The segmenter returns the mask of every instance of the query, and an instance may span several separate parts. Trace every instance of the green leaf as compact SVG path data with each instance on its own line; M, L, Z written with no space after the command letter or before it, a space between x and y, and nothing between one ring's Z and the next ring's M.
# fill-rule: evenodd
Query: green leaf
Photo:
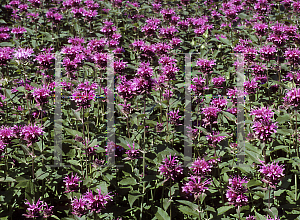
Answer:
M181 212L185 214L194 216L198 217L199 215L200 214L196 211L186 206L182 205L181 204L178 208Z
M188 206L192 209L197 210L198 209L198 205L195 204L189 201L185 200L175 200L178 202L184 204Z
M136 180L132 177L124 179L123 179L118 183L121 185L136 185L137 184Z
M156 211L155 215L158 220L170 220L170 218L166 211L165 211L159 207L156 208L158 209L157 212Z
M229 210L233 208L235 206L223 206L217 209L218 215L221 215L225 213Z
M230 41L226 38L219 37L219 40L223 43L229 46L231 46L232 45Z
M14 45L10 42L1 42L0 45L2 47L13 47Z
M258 220L266 220L266 216L265 218L264 216L260 214L255 211L255 215L257 219Z
M128 201L130 205L131 209L132 207L134 202L141 196L143 196L137 191L133 191L129 193L128 196ZM134 193L136 194L133 194Z
M262 182L258 180L252 179L247 183L247 187L249 188L253 186L257 186L262 185Z
M0 180L0 182L15 182L16 180L11 177L1 177Z

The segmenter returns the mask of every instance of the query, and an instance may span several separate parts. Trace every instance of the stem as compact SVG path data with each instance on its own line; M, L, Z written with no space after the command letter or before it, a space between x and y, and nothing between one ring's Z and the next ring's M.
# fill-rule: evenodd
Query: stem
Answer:
M142 178L144 179L145 175L145 157L146 145L145 141L146 137L146 129L145 120L145 116L144 117L144 135L143 142L144 146L143 153L143 169ZM141 207L140 219L142 219L143 209L144 198L145 188L145 184L144 180L143 181L143 193ZM145 115L146 101L146 96L144 96L144 115Z
M199 212L199 219L202 220L201 214L201 210L200 212L201 208L199 201L199 197L197 200Z

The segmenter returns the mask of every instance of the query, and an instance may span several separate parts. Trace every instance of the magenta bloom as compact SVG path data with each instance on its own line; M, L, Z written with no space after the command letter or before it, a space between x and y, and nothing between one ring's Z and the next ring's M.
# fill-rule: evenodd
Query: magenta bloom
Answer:
M247 94L251 94L255 93L258 86L258 83L253 79L250 81L245 81L244 84L245 91Z
M198 157L192 164L191 168L190 168L194 175L200 176L204 176L208 175L211 171L212 165L203 158L202 159Z
M300 50L296 48L290 48L292 49L287 49L287 51L285 51L285 56L287 60L293 64L299 64L300 62Z
M73 214L80 217L83 215L87 214L88 212L88 206L89 204L87 200L85 200L81 195L79 199L76 197L71 200L72 211L73 209L72 214Z
M260 51L261 55L263 59L269 61L274 58L275 55L277 51L277 48L273 46L267 45L265 46L263 46Z
M208 188L206 185L210 184L211 182L210 180L206 180L202 182L201 181L201 177L199 176L190 176L192 177L188 177L188 178L190 181L186 183L185 184L182 188L182 191L186 193L194 196L195 200L197 200L201 195L201 194L205 193L206 190L208 190Z
M9 47L1 47L0 50L0 66L5 65L3 66L7 65L7 64L12 57L12 53L14 52L14 49Z
M198 59L196 63L197 64L195 65L200 67L200 71L201 71L205 74L207 74L211 72L214 65L216 65L215 62L215 60L199 59Z
M216 147L217 144L226 138L226 136L219 136L220 132L217 132L213 131L212 134L207 135L206 137L209 142L209 146L210 145L214 147Z
M16 50L14 54L14 58L20 60L24 60L29 59L32 55L33 51L34 53L33 49L29 48L20 48Z
M192 78L192 83L194 84L191 84L191 89L195 94L197 96L201 96L203 93L206 87L205 86L205 79L204 79L200 76Z
M248 197L244 194L248 191L247 190L242 184L248 183L248 180L239 176L235 176L235 177L229 179L229 184L228 189L226 193L226 198L228 199L228 203L231 205L240 206L244 206L248 204Z
M28 213L22 215L26 217L27 218L47 218L51 216L52 214L52 208L55 206L52 206L48 207L47 203L42 201L39 199L35 204L33 200L33 203L31 204L27 199L25 203L25 204L29 206L26 211Z
M251 111L250 115L254 115L255 116L254 121L259 121L264 120L262 121L267 121L271 120L274 114L267 106L267 108L265 107L260 107L262 108L254 109Z
M11 32L16 35L17 38L19 38L23 36L23 34L27 32L27 30L23 27L15 27L17 28L12 28Z
M73 192L77 192L79 188L78 186L79 186L78 182L82 182L80 181L80 177L77 176L77 172L75 175L75 177L73 174L72 172L71 177L67 176L64 179L65 184L66 188L66 193Z
M35 60L39 63L41 68L44 69L49 69L53 63L55 59L55 57L53 53L51 53L51 50L53 50L53 48L49 48L44 50L45 52L40 53L37 55Z
M98 88L98 84L94 83L90 83L87 81L83 82L85 83L80 83L77 87L75 92L72 95L72 100L74 100L77 104L79 107L79 109L84 108L86 108L90 106L90 102L91 100L95 100L96 94L94 90Z
M169 157L167 156L163 159L162 164L160 164L159 170L160 174L164 176L167 180L171 178L173 180L174 180L178 177L183 174L183 169L184 168L180 167L179 161L177 158L177 156L173 156L173 158L170 153Z
M109 141L105 147L106 155L110 155L112 152L112 155L114 151L115 152L115 156L117 157L121 157L125 150L122 146L116 144L112 141L110 141L110 143Z
M220 98L221 97L217 98L214 98L211 102L212 105L222 110L226 107L228 102L227 101L225 98Z
M226 81L224 77L220 76L222 77L216 77L211 80L215 87L221 87L225 81Z
M266 121L255 121L252 126L253 131L256 138L263 142L271 141L271 136L272 134L277 132L277 127L276 122L274 123L270 120Z
M127 145L129 148L130 149L125 152L127 155L128 156L124 159L129 160L138 159L140 154L140 150L136 149L135 150L134 144L134 142L131 148L130 144L127 144Z
M41 106L47 103L51 93L50 89L49 89L45 86L41 87L43 88L37 88L33 90L32 94L36 101L38 106Z
M217 123L217 121L218 113L222 110L216 107L212 106L210 107L202 108L202 114L206 117L203 120L204 123L205 121L205 126L209 125L210 124Z
M267 33L268 27L268 25L264 23L254 23L256 24L252 27L255 29L257 35L259 36L263 36Z
M106 195L101 193L101 189L97 189L98 193L99 194L94 195L92 191L88 190L88 191L84 196L84 200L85 200L87 204L87 208L92 212L100 213L105 207L107 205L108 201L112 201L112 196L108 194Z
M293 106L297 107L299 105L300 101L300 88L295 88L287 92L286 96L282 98L286 101L285 102Z
M14 133L12 129L11 128L6 126L2 126L0 129L0 140L5 144L9 144L13 137L14 137Z
M179 119L183 116L179 116L179 114L178 116L179 110L178 108L177 111L171 111L167 114L169 114L170 124L174 124L175 126L180 125L179 123Z
M30 124L32 125L27 125L23 126L20 133L20 137L27 142L29 146L38 141L38 138L45 133L42 127L34 124Z
M261 174L263 178L262 181L266 183L267 183L267 185L273 188L277 187L276 186L279 182L284 176L284 165L279 165L278 166L279 162L276 163L274 162L267 164L266 165L264 161L259 161L263 164L259 166L262 168L258 170Z

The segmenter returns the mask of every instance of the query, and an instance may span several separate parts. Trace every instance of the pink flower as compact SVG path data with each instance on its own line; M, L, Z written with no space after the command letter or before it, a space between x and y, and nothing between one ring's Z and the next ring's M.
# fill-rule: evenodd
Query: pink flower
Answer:
M240 206L244 206L248 204L248 197L244 194L248 191L247 190L243 185L243 184L248 183L248 180L239 176L235 176L235 177L229 179L229 184L228 189L226 193L226 198L228 199L228 203L231 205Z
M200 176L204 176L208 175L211 171L212 165L209 163L203 158L202 159L198 157L192 164L192 166L190 168L194 175Z
M278 166L279 162L276 163L274 162L267 164L266 165L264 161L259 161L263 164L259 166L262 168L258 170L261 174L263 178L263 182L267 183L269 187L275 188L276 186L279 182L284 176L284 165L279 165Z
M49 208L47 203L42 201L39 198L38 200L35 204L34 200L31 205L27 199L25 200L28 201L24 203L29 206L26 211L27 213L28 214L22 214L27 218L42 218L40 217L46 218L50 217L52 214L52 208L55 206L50 206Z
M174 180L179 177L179 176L183 174L183 168L180 167L179 161L177 158L177 156L173 156L173 158L170 153L169 158L167 155L163 160L161 165L160 163L159 170L160 174L164 176L167 180L171 178L173 180Z
M134 144L134 142L131 148L130 144L127 144L127 145L129 148L130 149L125 152L127 155L128 156L124 159L128 160L131 160L140 158L140 156L139 156L141 152L140 151L139 149L135 149Z
M27 141L28 145L32 145L33 143L37 142L39 137L45 133L42 128L43 127L33 124L29 125L26 125L22 127L20 132L20 136L23 140Z
M206 185L210 184L211 182L210 180L206 180L202 182L201 181L202 178L199 176L192 176L187 178L191 181L189 181L182 187L182 191L188 194L189 194L193 195L195 200L197 200L201 195L201 194L205 193L206 190L208 190L208 188Z
M78 182L82 182L80 181L80 177L77 176L77 172L74 177L73 172L69 178L69 176L65 176L64 180L66 188L66 193L73 192L77 192L79 188L78 186L79 186Z

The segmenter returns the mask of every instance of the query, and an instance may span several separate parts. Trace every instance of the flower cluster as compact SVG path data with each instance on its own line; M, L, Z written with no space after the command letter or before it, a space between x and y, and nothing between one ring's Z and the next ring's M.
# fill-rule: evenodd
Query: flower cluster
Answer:
M196 66L199 66L201 73L202 71L204 75L205 75L209 74L212 70L213 66L216 65L215 62L215 60L199 59L198 59L196 63Z
M294 88L287 92L286 96L284 97L283 98L286 103L295 107L298 107L300 102L300 88Z
M29 124L31 125L26 125L21 128L20 132L20 136L23 140L27 141L29 147L30 146L34 143L37 142L39 137L45 133L42 127L34 124Z
M140 152L141 154L140 150L136 149L135 148L134 143L133 143L131 148L130 144L127 144L127 145L129 148L130 149L125 152L127 156L125 159L127 160L131 160L136 159L140 157Z
M263 182L268 183L266 184L274 189L279 182L284 176L284 165L279 165L279 162L276 163L274 162L267 164L263 161L259 161L263 164L259 166L262 168L258 170L261 174L263 178Z
M101 189L97 189L98 193L94 194L93 192L89 190L83 195L78 198L76 197L72 198L71 203L72 209L72 213L77 216L81 217L83 215L89 213L87 212L94 213L99 213L105 208L109 201L112 201L112 196L108 194L101 193Z
M22 215L26 217L27 218L46 218L50 217L52 214L52 208L55 206L50 206L49 208L47 203L42 201L39 198L38 201L35 203L33 200L32 205L27 199L25 203L25 204L29 206L26 211L28 213Z
M69 178L69 176L65 176L64 180L66 188L66 193L73 192L77 192L79 188L79 184L77 183L81 182L80 179L81 178L77 176L77 172L74 176L73 174L73 172Z
M252 128L254 132L254 136L261 141L265 142L270 141L271 141L271 137L270 137L272 134L277 132L277 127L276 122L274 123L272 122L272 118L274 114L270 109L263 107L261 108L252 110L250 114L251 115L255 115L254 120L254 124L253 122Z
M90 83L87 81L83 82L85 83L80 83L77 87L75 92L73 92L72 96L72 100L74 100L79 107L79 109L84 108L86 108L90 106L90 101L95 99L96 94L94 90L98 88L98 85L95 83Z
M208 185L212 182L209 180L201 181L201 179L204 179L200 176L190 176L192 177L188 177L189 181L185 183L185 184L182 188L182 192L184 192L189 195L193 195L195 200L196 200L208 189L207 185Z
M231 205L238 206L243 206L247 205L248 201L248 197L244 194L248 191L247 190L243 185L243 184L248 183L248 180L239 176L236 176L232 178L229 178L229 184L228 189L226 193L226 198L228 199L228 203Z
M180 166L179 161L177 158L177 156L171 156L171 153L168 158L168 156L166 156L163 160L161 165L160 163L159 170L160 174L164 176L167 180L171 178L173 181L177 178L180 177L183 173L183 168Z
M210 162L211 161L206 161L203 157L202 159L198 157L192 164L190 168L191 172L192 170L193 175L200 176L204 177L204 176L208 175L211 171L212 165Z

